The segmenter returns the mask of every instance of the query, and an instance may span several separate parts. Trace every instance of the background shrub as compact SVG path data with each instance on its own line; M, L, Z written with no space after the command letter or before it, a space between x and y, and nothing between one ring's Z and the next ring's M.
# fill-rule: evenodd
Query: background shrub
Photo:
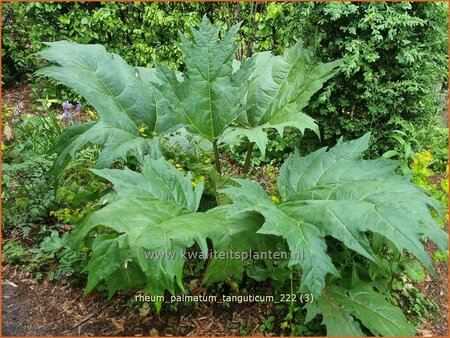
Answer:
M447 32L448 12L447 4L435 3L382 3L309 3L302 6L294 6L292 10L303 24L297 26L293 24L292 29L297 27L303 37L307 37L317 30L321 36L321 54L331 60L342 56L345 61L343 71L330 81L307 109L307 113L317 119L321 128L323 141L331 145L341 136L351 139L358 136L368 130L372 132L375 141L372 150L379 154L389 149L392 145L391 132L396 129L401 129L403 120L416 124L422 124L443 115L443 108L438 99L441 90L447 88L447 54L448 36Z

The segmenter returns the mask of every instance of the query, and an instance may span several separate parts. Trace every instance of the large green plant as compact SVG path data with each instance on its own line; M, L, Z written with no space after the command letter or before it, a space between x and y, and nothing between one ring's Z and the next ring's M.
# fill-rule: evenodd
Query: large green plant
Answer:
M278 181L281 203L275 203L258 183L240 178L221 191L230 197L232 203L215 207L205 212L198 212L204 184L192 187L191 176L182 174L166 160L156 146L157 138L150 140L141 133L141 126L152 132L168 132L181 125L213 143L218 163L218 141L229 127L264 149L264 128L274 128L280 131L288 124L301 130L316 128L313 120L301 112L310 98L335 72L339 61L326 64L321 63L299 43L280 57L263 52L240 62L233 60L235 50L234 39L239 26L234 27L219 40L219 30L205 18L197 31L193 30L194 42L183 36L179 47L184 53L187 70L181 74L157 62L155 70L130 67L116 55L106 53L102 47L72 44L65 42L54 43L41 55L56 64L39 72L57 79L85 96L100 113L100 121L67 129L60 143L60 164L88 141L105 144L98 167L106 167L116 159L131 153L140 159L138 170L96 169L94 173L110 181L116 192L107 199L107 205L95 212L73 231L71 238L76 247L89 233L96 232L91 258L84 271L88 273L87 293L101 283L105 285L111 297L117 290L143 289L151 295L183 292L184 253L196 244L204 255L210 249L220 253L255 251L260 252L288 250L291 259L274 264L263 260L263 272L254 278L282 280L289 276L300 276L297 291L311 294L317 301L306 306L308 321L320 313L329 334L363 334L364 330L383 335L411 335L413 330L400 310L387 302L381 291L387 276L383 267L386 252L407 253L416 257L432 272L432 265L420 239L425 236L437 243L442 250L447 250L447 237L430 214L430 208L442 215L440 205L406 179L395 174L398 162L384 159L364 160L361 155L368 149L370 134L346 143L341 140L331 149L324 148L304 157L295 152L282 166ZM240 278L246 269L243 261L234 259L221 259L215 256L207 265L204 282L211 283L232 276ZM129 142L116 135L133 135ZM303 250L304 258L297 256Z
M442 212L440 205L421 190L393 172L399 163L389 160L363 160L360 154L368 148L369 134L362 138L348 143L341 142L330 150L322 149L305 157L292 155L282 167L278 183L283 199L282 204L274 204L264 190L254 181L237 180L240 186L224 189L233 199L232 205L220 206L205 212L196 212L203 187L192 188L190 175L185 176L163 159L145 158L141 173L128 170L106 169L93 171L114 183L116 194L111 203L95 213L83 224L75 229L71 239L77 244L92 230L105 225L113 232L98 235L92 247L93 256L85 269L89 274L86 292L91 291L100 282L105 282L111 296L118 290L144 289L152 295L163 295L165 290L175 293L184 291L182 276L185 251L196 242L204 254L208 250L206 240L210 238L215 252L275 251L288 247L292 255L288 265L293 272L301 276L299 292L312 294L317 301L306 306L309 320L320 313L330 334L362 334L359 322L374 333L384 335L411 335L413 331L400 310L387 302L378 290L380 281L358 280L353 287L347 284L348 270L342 266L327 245L327 240L334 238L348 250L355 253L354 260L362 260L367 267L370 263L381 264L382 254L376 250L380 244L393 245L401 252L405 249L418 258L433 272L432 265L419 238L424 235L435 241L443 251L447 246L447 238L429 212L429 207ZM244 270L244 263L238 260L214 258L208 265L204 282L220 281L229 276L241 277ZM287 267L267 264L265 268L280 276ZM304 258L293 255L304 250ZM371 240L375 234L380 236L376 242Z
M234 57L238 46L235 41L239 25L234 26L219 40L219 27L213 27L205 16L198 30L192 29L194 43L182 34L180 46L187 68L186 73L179 73L162 64L156 63L156 69L129 66L120 56L106 52L101 45L83 45L63 41L48 43L50 48L41 52L40 56L54 64L40 70L36 74L50 77L71 88L84 97L99 113L100 121L86 123L68 128L55 148L59 155L54 171L59 172L78 149L90 142L105 145L96 167L107 167L117 158L125 158L130 154L140 159L145 152L156 152L154 144L145 136L171 132L182 124L191 132L213 142L217 169L220 173L217 142L234 122L242 125L237 130L257 143L264 152L267 141L264 128L276 128L281 134L285 126L293 126L303 131L307 128L318 130L314 120L301 112L312 95L320 89L325 82L335 74L339 61L322 64L309 49L303 48L300 42L282 56L274 56L269 52L259 53L240 63Z
M184 290L182 276L184 262L183 253L196 242L206 256L208 250L206 239L211 239L215 250L222 252L230 251L243 252L251 249L264 251L275 246L276 242L269 236L258 235L256 232L262 223L262 218L255 215L248 214L242 217L232 218L227 217L228 206L218 207L207 212L196 212L198 207L203 189L203 185L192 188L190 175L184 176L170 164L161 158L157 160L146 158L140 173L129 170L102 169L93 172L109 180L114 184L117 195L110 204L94 214L81 226L74 231L72 239L77 244L94 228L105 224L117 234L97 236L92 248L93 256L85 270L90 272L86 292L90 291L105 278L111 296L119 289L131 290L143 286L150 294L162 295L166 289L173 293ZM212 259L206 277L208 281L218 281L232 275L239 277L243 271L243 264L238 260L222 260ZM155 258L147 259L151 252L155 254Z

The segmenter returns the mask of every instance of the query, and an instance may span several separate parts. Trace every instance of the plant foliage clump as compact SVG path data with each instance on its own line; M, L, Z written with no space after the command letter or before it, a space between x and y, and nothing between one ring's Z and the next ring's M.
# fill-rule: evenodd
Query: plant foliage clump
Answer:
M239 137L246 137L251 145L256 144L263 152L267 140L266 129L275 129L282 134L285 127L318 130L314 120L303 112L311 97L338 71L341 60L324 63L318 60L313 48L305 48L300 41L279 57L267 52L258 53L239 62L233 58L237 47L234 43L239 26L234 26L219 39L219 29L205 17L199 28L192 30L193 41L181 34L180 48L184 56L186 71L181 73L157 62L154 69L128 66L118 55L107 53L102 46L54 42L40 55L54 64L41 70L39 74L52 77L83 95L99 112L100 120L65 129L56 151L59 155L53 170L60 172L81 147L90 142L103 145L94 173L112 183L115 191L106 199L107 205L92 214L70 234L75 248L92 232L96 233L91 258L84 271L88 273L86 293L103 283L111 296L120 289L126 291L141 289L152 295L184 292L183 277L184 253L196 244L205 256L210 249L220 252L261 252L286 250L291 253L290 259L280 262L263 261L263 272L257 279L285 280L294 275L300 278L295 291L313 295L316 301L305 306L308 321L320 313L329 334L362 335L365 329L379 335L409 335L414 332L400 309L389 303L381 292L387 277L383 263L387 252L402 253L407 251L431 271L433 267L421 241L422 236L432 239L444 252L447 247L446 234L431 215L430 210L444 217L440 204L406 179L394 173L400 162L385 159L367 160L362 157L369 146L370 133L350 142L339 141L332 148L322 148L304 157L296 152L287 159L281 168L277 183L280 199L272 199L258 183L241 177L230 180L220 193L228 195L230 203L199 211L204 185L200 183L193 187L191 174L184 175L167 161L158 145L160 133L168 133L181 127L211 142L216 156L216 169L220 173L219 145L231 133ZM233 276L239 280L247 270L243 261L214 258L208 262L203 282L212 283ZM137 161L133 168L113 169L107 167L118 160L126 161L132 155ZM304 250L303 259L294 254Z

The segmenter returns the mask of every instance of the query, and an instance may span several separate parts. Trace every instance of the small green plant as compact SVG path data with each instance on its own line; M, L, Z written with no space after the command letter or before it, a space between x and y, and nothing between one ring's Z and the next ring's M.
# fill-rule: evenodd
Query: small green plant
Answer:
M56 202L59 209L50 211L49 214L57 219L58 222L68 225L75 225L81 223L83 219L95 210L98 209L97 200L102 196L108 192L108 189L103 181L81 166L77 166L61 183L57 190L56 197Z
M198 29L192 29L193 41L183 35L178 46L184 55L186 70L182 74L156 61L154 69L130 67L119 56L107 53L100 45L81 45L65 42L54 42L40 55L54 64L38 72L56 79L84 96L98 111L100 120L67 127L56 147L58 155L53 170L59 175L75 153L91 142L102 147L93 173L111 183L114 191L104 199L104 206L90 214L81 225L76 226L69 238L75 251L87 246L93 253L83 271L87 273L86 293L98 288L107 290L110 298L119 290L128 291L142 290L151 295L184 293L185 254L194 248L208 258L202 281L206 285L224 281L234 292L240 287L237 283L246 273L259 281L270 279L279 285L291 280L291 293L307 294L316 300L303 305L306 325L320 315L328 335L412 335L414 331L401 309L389 303L382 287L389 284L399 270L414 271L403 260L405 255L414 257L430 271L434 269L422 241L423 236L435 242L442 251L447 250L447 237L429 211L442 218L444 214L441 204L403 177L396 174L399 163L388 159L365 160L362 155L369 149L370 133L347 143L341 139L332 147L319 149L305 156L296 151L285 160L278 174L277 183L266 187L244 178L250 167L254 146L264 155L268 139L267 132L275 130L281 135L287 126L318 131L315 121L302 112L311 98L338 70L341 60L324 63L319 61L313 48L305 48L300 41L282 55L262 52L240 61L233 59L238 46L235 40L239 26L234 26L219 39L219 29L204 18ZM165 159L164 148L159 146L161 134L169 134L181 127L210 145L209 152L213 154L215 174L197 176L186 170L191 164L177 163L176 151L171 151L171 162ZM224 174L220 153L227 144L224 138L245 138L248 146L241 175ZM210 251L223 254L231 252L288 252L290 257L283 259L260 259L258 263L218 256L208 257ZM211 167L213 159L194 148L192 157ZM204 204L204 189L210 183L217 203ZM261 331L272 332L277 326L275 317L269 317L262 324ZM268 165L265 173L271 181L278 173ZM154 302L157 310L161 309L161 302Z
M249 336L250 332L248 328L242 325L241 325L239 329L239 332L241 336Z
M426 163L433 171L440 172L446 171L448 156L448 129L439 118L431 116L429 121L418 128L411 123L404 121L399 122L403 130L393 130L390 134L390 138L394 140L395 144L392 149L386 152L381 156L384 158L394 158L401 161L401 170L405 176L413 176L409 166L411 160L415 153L421 153L426 152L432 149L434 156Z
M259 326L259 330L264 333L269 333L273 332L275 323L274 324L275 318L274 316L270 316L262 320L262 322Z
M433 254L433 260L437 262L448 262L448 251L444 254L442 251L438 250Z
M428 151L422 151L424 152L415 153L412 157L412 161L410 167L413 175L412 182L426 190L428 194L440 202L445 210L445 218L442 219L434 213L436 220L440 223L441 227L445 227L445 222L448 222L448 191L449 193L448 184L448 167L447 167L445 176L441 177L440 182L434 183L430 181L434 173L430 168L433 161L432 154Z
M28 263L30 258L29 252L22 245L17 242L13 240L9 240L9 241L5 243L2 247L2 260L7 264L17 264L19 265Z
M29 252L33 254L33 257L30 266L33 266L35 271L40 271L45 266L52 262L58 261L57 267L53 266L50 272L49 277L50 280L55 280L65 276L70 276L75 272L79 273L86 264L87 255L87 251L74 251L67 241L68 236L67 232L60 235L57 230L52 230L48 236L44 237L38 248L29 249Z
M425 298L427 297L422 292L410 283L405 283L399 281L396 286L395 292L392 293L392 302L398 306L405 310L407 318L416 326L422 324L426 320L437 318L439 312L439 308L435 302Z
M417 128L414 135L420 144L420 148L415 151L420 152L428 150L432 150L432 159L429 165L432 170L436 172L445 172L448 165L448 146L449 138L448 136L449 130L445 123L436 118L430 118L428 124L421 128Z
M47 174L52 165L52 161L46 156L42 155L38 155L27 159L23 158L19 163L3 163L2 170L2 210L2 223L4 229L17 229L26 237L35 226L36 223L47 219L48 215L48 211L54 204L54 195L52 189L53 183Z
M276 305L276 313L280 315L279 321L280 321L279 327L281 331L287 335L292 336L314 336L325 335L326 331L324 327L321 325L320 320L312 320L306 323L305 324L305 319L306 313L305 309L299 306L295 303L281 303Z

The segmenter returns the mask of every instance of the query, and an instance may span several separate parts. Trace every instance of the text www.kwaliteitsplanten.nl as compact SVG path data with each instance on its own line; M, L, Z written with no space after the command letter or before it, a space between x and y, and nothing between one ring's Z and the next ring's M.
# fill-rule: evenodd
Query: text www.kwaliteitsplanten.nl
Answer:
M195 260L207 260L211 259L226 260L240 260L242 261L250 259L257 260L283 260L287 259L294 260L304 260L304 251L295 252L275 251L270 250L261 252L249 250L250 251L235 251L231 250L225 251L218 251L212 250L205 253L203 252L189 251L172 252L148 251L144 250L145 259L150 260L178 260L182 259Z

